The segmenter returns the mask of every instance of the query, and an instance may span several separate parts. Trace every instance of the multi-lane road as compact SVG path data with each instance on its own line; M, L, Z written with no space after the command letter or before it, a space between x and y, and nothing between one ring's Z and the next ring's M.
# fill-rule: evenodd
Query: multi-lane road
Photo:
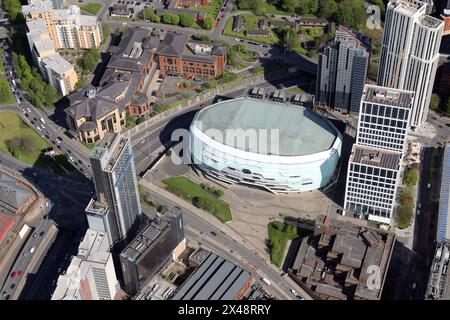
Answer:
M47 115L41 110L35 107L28 101L18 85L13 68L10 55L11 51L9 47L5 47L5 53L6 71L12 91L15 96L17 103L13 105L1 106L0 111L11 111L16 112L33 128L34 128L39 135L48 141L63 154L65 154L75 167L84 174L89 176L90 172L89 167L90 167L87 156L88 150L78 142L70 138L64 134L65 129L57 125L47 117Z
M218 249L219 253L225 253L228 257L230 254L234 256L234 260L239 257L238 263L256 271L256 274L263 275L275 286L270 287L278 296L287 299L297 299L292 293L291 288L286 280L276 271L267 264L258 254L251 250L243 243L231 237L220 230L212 224L199 217L194 213L189 211L187 208L183 208L183 218L187 231L188 237L194 235L194 237L203 241L208 241L208 244ZM180 204L172 201L172 200L150 189L146 188L146 192L150 195L152 202L171 207L174 206L180 206Z

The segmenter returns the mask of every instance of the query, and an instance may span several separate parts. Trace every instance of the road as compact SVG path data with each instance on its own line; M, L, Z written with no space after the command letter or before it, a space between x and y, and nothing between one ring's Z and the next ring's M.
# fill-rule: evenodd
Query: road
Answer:
M167 146L170 142L172 132L178 128L188 128L196 112L202 107L198 104L189 108L183 109L181 112L167 118L163 121L156 124L138 133L131 138L135 162L136 172L143 173L152 161L151 155L163 145ZM273 81L256 85L259 87L275 90L275 86L282 83L286 87L290 87L305 81L305 79L297 75L296 75ZM244 92L244 89L240 89L227 94L226 97L230 98L234 98L242 96ZM217 98L215 97L203 102L206 104L204 105L209 105Z
M6 71L9 76L9 82L17 101L16 105L1 106L0 111L10 111L17 112L40 136L48 141L63 154L64 154L71 160L73 165L82 173L89 176L89 171L90 165L87 157L89 150L76 141L64 135L66 129L57 125L50 119L49 119L47 114L40 109L35 107L28 101L18 85L14 70L11 61L11 48L8 48L5 44L5 53ZM44 123L40 120L43 119Z
M216 242L220 243L220 248L236 256L244 258L240 259L240 263L245 265L256 271L261 275L262 273L273 284L282 290L276 290L279 297L295 299L295 296L290 292L291 288L285 279L264 260L253 251L246 247L245 243L238 242L237 240L232 238L220 230L210 223L200 218L194 213L184 208L183 211L183 219L185 224L188 229L193 229L199 235L210 235L201 237L203 238L208 237L212 239ZM169 206L179 206L179 204L157 193L153 190L147 188L144 190L149 194L151 202ZM212 233L213 231L215 235L211 237Z
M25 273L31 260L33 257L33 253L36 249L36 247L40 244L43 237L47 232L51 225L51 221L50 223L47 215L47 219L44 219L42 223L35 229L31 235L31 238L27 241L16 260L13 266L9 276L6 280L1 289L2 294L0 296L0 300L8 300L12 296L13 296L20 282L25 281L24 278L28 277ZM46 211L47 214L51 210L52 204L49 202L49 206Z

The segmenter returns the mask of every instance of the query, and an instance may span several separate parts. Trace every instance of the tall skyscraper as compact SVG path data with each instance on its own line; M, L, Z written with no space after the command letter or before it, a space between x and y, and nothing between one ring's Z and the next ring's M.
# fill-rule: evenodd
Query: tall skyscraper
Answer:
M366 85L362 96L356 140L356 144L363 146L395 151L399 152L403 152L406 144L406 138L409 128L409 123L411 111L414 99L414 92L388 88L371 85Z
M432 90L438 62L440 44L443 31L443 22L426 14L427 6L423 1L413 0L390 0L387 6L381 53L380 65L377 82L380 86L396 88L416 92L411 117L411 127L418 127L427 119Z
M96 201L91 201L86 210L89 222L96 221L96 225L101 226L99 231L106 231L110 239L111 245L118 241L130 236L137 228L138 221L142 211L138 191L138 187L131 145L130 140L116 133L108 132L103 139L98 147L94 148L91 154L90 159L97 197Z
M355 144L353 146L351 155L349 161L344 206L344 214L354 214L365 217L369 220L378 222L389 225L394 211L397 188L399 181L399 173L401 164L402 154L403 153L366 147Z
M370 39L341 26L337 29L335 39L327 43L326 47L319 57L316 90L316 101L320 104L324 104L333 108L340 109L353 113L359 113L360 101L364 85L366 81L370 54Z

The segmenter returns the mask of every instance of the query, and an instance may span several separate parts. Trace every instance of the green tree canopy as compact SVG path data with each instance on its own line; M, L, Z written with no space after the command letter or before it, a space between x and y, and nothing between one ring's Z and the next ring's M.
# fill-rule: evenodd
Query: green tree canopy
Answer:
M215 22L215 20L213 16L209 14L205 17L205 18L202 25L204 29L206 29L210 30L214 26Z
M441 100L438 94L437 93L433 93L431 97L430 106L431 109L436 111L440 109L439 108Z
M191 27L195 24L195 20L194 17L187 13L184 12L179 15L179 22L180 26L185 27Z
M178 16L169 12L166 12L163 17L163 22L169 24L176 25L178 24L180 19L179 18Z

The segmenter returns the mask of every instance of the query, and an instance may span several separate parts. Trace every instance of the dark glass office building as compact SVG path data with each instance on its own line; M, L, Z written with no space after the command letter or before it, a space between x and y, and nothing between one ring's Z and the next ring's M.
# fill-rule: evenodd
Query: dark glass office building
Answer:
M175 249L185 240L182 213L178 207L175 207L162 214L158 214L148 226L142 230L120 254L120 261L125 285L124 289L129 295L134 295L166 264L171 260Z

